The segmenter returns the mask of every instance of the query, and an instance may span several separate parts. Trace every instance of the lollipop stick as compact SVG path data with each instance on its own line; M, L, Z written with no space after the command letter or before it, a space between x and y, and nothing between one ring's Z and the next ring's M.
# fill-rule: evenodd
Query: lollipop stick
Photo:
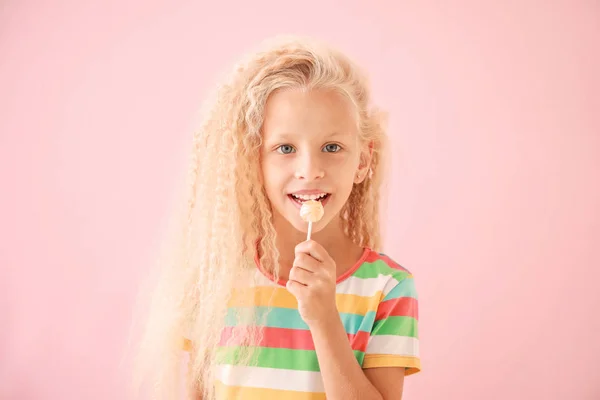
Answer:
M308 224L308 229L307 240L310 240L311 236L312 226L312 222L309 221Z

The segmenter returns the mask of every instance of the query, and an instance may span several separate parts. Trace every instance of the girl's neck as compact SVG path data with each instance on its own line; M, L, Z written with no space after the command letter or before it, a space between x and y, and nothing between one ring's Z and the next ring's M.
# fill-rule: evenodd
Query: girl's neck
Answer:
M352 268L359 259L363 253L364 249L357 245L344 233L340 219L337 218L332 221L322 230L312 234L311 239L322 245L336 263L338 276L343 275L348 269ZM276 224L277 234L277 240L276 244L280 254L279 276L283 279L287 279L295 257L295 247L300 243L306 240L306 234L298 231L286 222L285 224Z

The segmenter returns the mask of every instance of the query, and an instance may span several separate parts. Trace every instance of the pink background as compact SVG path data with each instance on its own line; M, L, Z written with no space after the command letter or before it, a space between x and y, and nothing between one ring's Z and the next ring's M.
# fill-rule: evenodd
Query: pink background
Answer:
M421 341L423 372L407 379L405 399L599 399L600 261L600 6L597 1L420 1L416 2L316 0L289 3L265 0L229 2L170 1L3 1L0 7L0 399L124 399L129 355L125 352L136 289L155 251L176 177L183 166L184 150L204 94L222 71L252 44L275 33L303 33L323 37L346 50L370 70L377 102L391 110L391 134L394 157L386 233L387 252L415 273L421 301Z

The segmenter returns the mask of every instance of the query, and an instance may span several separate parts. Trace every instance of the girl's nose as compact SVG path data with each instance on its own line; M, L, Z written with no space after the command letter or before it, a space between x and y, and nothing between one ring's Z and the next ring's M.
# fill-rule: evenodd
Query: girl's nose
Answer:
M295 177L298 179L306 180L310 181L323 178L325 174L325 172L319 160L318 156L314 156L307 153L304 157L298 157L298 162L295 171Z

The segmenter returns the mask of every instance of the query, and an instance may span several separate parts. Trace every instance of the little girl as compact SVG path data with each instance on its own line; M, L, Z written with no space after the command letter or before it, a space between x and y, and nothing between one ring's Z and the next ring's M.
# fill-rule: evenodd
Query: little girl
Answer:
M142 345L144 366L153 369L153 398L178 399L182 373L187 370L186 399L401 399L405 376L420 371L417 294L411 273L380 252L379 199L385 138L381 113L372 108L366 79L348 58L327 46L298 38L280 41L255 54L234 70L231 79L219 88L194 139L188 191L171 252L167 254ZM325 215L313 225L311 240L307 240L307 223L299 216L302 203L309 200L321 201Z

